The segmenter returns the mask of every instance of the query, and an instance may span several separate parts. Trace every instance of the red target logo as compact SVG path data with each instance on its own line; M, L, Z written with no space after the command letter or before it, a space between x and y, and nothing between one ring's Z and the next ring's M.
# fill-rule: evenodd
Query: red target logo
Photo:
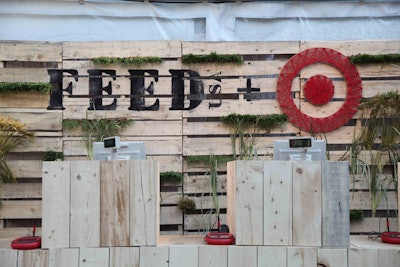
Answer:
M329 132L337 129L346 124L354 115L357 111L362 94L361 80L358 72L356 68L346 56L334 50L326 48L313 48L301 52L292 57L284 66L279 76L277 86L277 100L283 112L288 116L288 120L297 127L308 132L323 133ZM292 84L294 79L303 68L316 63L321 63L329 65L340 71L344 78L347 88L345 100L340 108L336 112L329 116L321 118L313 117L302 112L296 105L292 96ZM316 75L309 78L303 88L303 92L304 96L309 103L315 106L323 106L330 102L333 98L335 89L332 80L323 75Z

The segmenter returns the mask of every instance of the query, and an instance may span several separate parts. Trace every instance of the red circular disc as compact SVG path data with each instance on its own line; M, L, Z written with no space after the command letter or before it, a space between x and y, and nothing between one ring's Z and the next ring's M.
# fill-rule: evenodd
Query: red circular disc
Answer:
M277 100L282 110L287 116L289 121L297 127L308 132L323 133L329 132L338 129L349 121L356 112L362 95L361 79L356 68L346 56L334 50L326 48L313 48L301 52L292 57L284 66L278 78L277 87ZM302 112L296 105L292 97L292 84L294 79L298 74L302 68L317 63L324 63L332 66L339 70L344 77L347 87L346 99L340 109L330 116L322 118L318 118L312 117Z
M11 246L13 249L26 250L34 249L42 247L41 246L41 237L39 236L24 236L26 237L22 237L15 239L11 242Z
M229 233L219 232L209 232L204 238L204 239L208 244L217 245L229 245L234 243L235 241L235 239L233 235Z
M331 101L334 94L334 84L330 79L325 76L321 75L315 75L308 79L304 87L304 95L308 102L314 105L321 106L326 104Z

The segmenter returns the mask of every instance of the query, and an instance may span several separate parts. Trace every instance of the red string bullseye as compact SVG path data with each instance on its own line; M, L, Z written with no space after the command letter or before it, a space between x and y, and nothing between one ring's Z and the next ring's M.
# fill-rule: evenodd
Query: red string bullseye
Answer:
M292 57L285 65L282 69L278 78L277 87L277 100L283 113L287 115L288 119L292 124L301 129L309 132L318 133L326 133L337 129L346 124L353 116L357 111L362 92L361 80L357 70L348 58L342 54L334 50L326 48L313 48L301 52ZM347 89L346 98L341 107L333 114L325 118L312 117L302 112L296 105L292 97L292 85L293 81L302 69L308 66L317 63L323 63L334 67L341 72L346 83ZM321 105L325 104L331 100L331 89L324 91L327 85L329 89L332 85L324 78L317 76L317 78L313 78L305 91L307 99L316 105Z
M304 95L308 102L312 104L317 106L321 106L326 104L331 101L334 94L334 84L330 79L325 76L321 75L315 75L308 79L304 87Z

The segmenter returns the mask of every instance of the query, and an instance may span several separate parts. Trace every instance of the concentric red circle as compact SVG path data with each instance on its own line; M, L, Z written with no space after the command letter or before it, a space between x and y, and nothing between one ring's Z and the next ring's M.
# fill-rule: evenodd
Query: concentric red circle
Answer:
M304 90L304 96L307 100L309 102L314 105L321 106L326 104L331 101L334 94L334 85L332 81L328 77L321 75L315 75L308 79L304 87L303 92Z
M284 66L279 76L277 84L277 100L283 112L288 116L288 120L297 127L308 132L321 133L329 132L337 129L344 125L353 117L357 110L362 94L361 80L358 72L356 68L346 56L334 50L326 48L313 48L301 52L292 57ZM292 84L294 79L303 68L316 63L322 63L330 65L339 70L344 77L347 87L346 98L340 109L330 116L322 118L318 118L312 117L302 112L296 105L292 97ZM317 87L311 90L316 91Z

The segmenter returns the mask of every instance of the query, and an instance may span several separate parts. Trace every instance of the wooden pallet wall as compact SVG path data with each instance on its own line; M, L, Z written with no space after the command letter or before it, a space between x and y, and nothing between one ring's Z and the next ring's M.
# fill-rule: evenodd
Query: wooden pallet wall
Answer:
M363 53L376 55L383 54L400 53L400 40L388 41L306 42L235 42L207 43L172 41L138 42L71 42L59 43L37 42L0 42L0 82L49 82L48 69L76 69L80 75L78 81L66 76L64 89L70 81L73 86L73 95L64 93L63 102L65 110L47 110L49 95L0 95L0 114L18 119L36 134L35 143L26 143L7 155L7 161L18 177L19 185L2 185L0 196L4 205L0 211L0 231L7 242L15 233L16 229L22 228L29 234L31 224L36 220L40 227L41 209L41 159L46 150L62 151L68 160L86 159L87 153L82 141L82 133L63 129L62 120L105 117L110 118L130 118L136 122L121 134L123 140L140 140L145 142L148 159L160 161L160 171L174 171L183 172L185 178L181 184L171 184L161 187L161 233L202 233L209 224L210 215L206 212L213 208L209 178L209 169L203 164L187 164L186 159L191 156L232 155L229 132L218 119L231 113L254 114L281 113L280 108L275 98L276 84L280 71L290 57L308 48L321 47L334 49L347 56ZM154 97L146 97L146 106L152 105L157 98L160 102L158 111L129 111L129 99L130 87L129 70L138 68L134 66L114 65L94 65L90 59L102 57L158 56L164 60L162 64L147 64L139 68L156 70L160 76L157 82L152 78L146 79L146 86L154 82ZM218 88L227 96L222 99L204 99L199 106L190 110L171 110L171 70L190 70L198 72L203 78L204 92L208 95L211 88ZM399 89L400 70L398 64L369 64L357 66L362 82L364 97ZM307 78L315 74L322 74L334 79L337 99L344 96L345 88L339 72L331 67L321 64L304 68L294 81L292 88L296 99L304 112L318 116L327 116L341 105L340 101L331 102L327 108L316 108L306 104L300 89ZM88 94L88 69L111 69L116 71L117 79L103 78L103 87L112 82L113 94L118 95L116 110L88 110L90 103L88 97L80 97ZM318 137L327 139L330 158L335 161L344 154L347 146L351 144L354 130L361 125L357 113L349 123L337 130ZM257 142L259 159L267 160L272 158L272 140L308 134L287 123L281 127L259 137ZM185 65L181 61L182 54L208 54L212 52L223 54L240 54L244 59L244 65L196 64ZM364 183L351 183L350 188L356 187L356 192L351 194L350 209L361 209L368 212L371 208L368 189ZM220 183L218 190L222 221L226 223L226 164L219 164L218 171ZM351 225L351 233L367 233L378 230L381 218L365 217L362 223ZM194 199L198 208L197 214L191 215L181 213L176 204L182 193ZM247 101L243 90L248 84L247 77L251 77L251 86L268 95L267 99ZM396 189L390 188L388 205L391 211L397 210ZM378 209L385 213L387 206L383 202ZM189 81L185 81L185 93L189 94ZM112 103L110 98L104 98L104 105ZM217 75L226 77L220 81L213 78ZM188 96L185 100L185 107L189 106ZM21 190L14 192L13 186Z
M400 256L399 250L393 247L377 249L365 248L332 249L328 248L268 246L223 246L191 245L166 245L154 247L145 246L139 247L112 247L90 248L66 248L34 250L22 250L0 249L0 256L5 267L12 266L37 267L69 267L100 266L104 267L121 266L150 266L171 267L200 266L237 267L247 266L251 267L278 266L286 267L297 266L301 267L316 266L355 267L397 266Z

